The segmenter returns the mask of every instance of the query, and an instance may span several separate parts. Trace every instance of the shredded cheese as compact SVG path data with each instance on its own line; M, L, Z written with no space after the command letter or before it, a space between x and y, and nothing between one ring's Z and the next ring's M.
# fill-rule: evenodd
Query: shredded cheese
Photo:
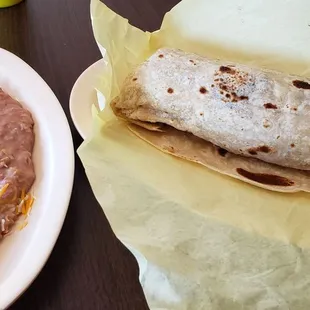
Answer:
M28 224L28 221L24 221L23 223L19 225L18 229L21 230L25 228Z
M16 207L15 210L15 214L18 215L22 214L23 215L28 216L31 210L35 199L32 195L28 194L25 197L25 192L23 191L21 195L21 198L19 203Z
M29 194L27 194L25 198L21 201L20 206L20 213L21 213L28 216L32 208L34 201L35 200L33 196Z
M5 230L5 220L3 217L1 220L1 232L4 232Z
M4 195L6 191L9 186L9 183L7 183L1 188L0 193L0 198Z
M24 216L26 213L26 203L23 203L21 208L21 212Z
M25 202L23 199L16 208L16 214L20 214L23 206Z
M25 196L25 189L22 189L21 198L21 200L24 200Z
M32 208L34 201L34 197L32 196L31 195L27 201L26 208L26 214L27 216L30 212Z
M19 199L17 199L17 191L14 192L14 196L12 202L12 203L17 202L19 202L18 203L15 208L15 213L17 216L22 215L23 219L21 224L16 227L20 230L21 230L26 227L28 223L27 219L31 211L35 199L29 192L27 195L24 188L21 192L21 195ZM6 232L6 228L5 225L6 221L3 217L0 221L0 235ZM0 189L0 199L5 194L9 186L9 182Z

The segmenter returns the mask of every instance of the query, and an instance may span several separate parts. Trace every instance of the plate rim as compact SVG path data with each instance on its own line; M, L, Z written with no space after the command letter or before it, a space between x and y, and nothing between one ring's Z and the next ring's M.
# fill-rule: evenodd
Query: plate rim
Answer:
M105 59L101 58L85 69L80 75L75 82L73 86L70 94L69 103L69 109L71 117L72 120L75 127L84 141L87 137L88 139L88 134L87 129L86 129L82 127L84 126L79 123L77 113L76 115L75 108L77 103L75 99L76 94L77 92L84 83L83 83L86 76L89 75L94 76L92 73L97 70L102 66L106 66ZM95 90L95 86L91 89L89 89L89 91L93 91ZM86 102L84 107L86 108Z

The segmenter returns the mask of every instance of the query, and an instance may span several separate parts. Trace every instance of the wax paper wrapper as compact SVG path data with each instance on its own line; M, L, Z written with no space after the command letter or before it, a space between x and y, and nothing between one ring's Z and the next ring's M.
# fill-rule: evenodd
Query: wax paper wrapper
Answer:
M222 310L247 309L310 309L310 197L307 193L283 194L263 190L160 152L129 132L125 126L114 117L108 104L118 93L125 77L135 65L139 64L158 48L164 46L175 47L214 58L220 58L309 77L310 59L310 0L276 0L270 1L244 0L184 0L166 15L160 30L153 33L147 33L133 27L98 0L92 0L91 7L94 34L106 62L106 68L100 77L99 102L102 111L93 110L93 135L86 140L78 151L93 189L117 237L130 249L137 259L140 270L140 280L150 309L218 309Z

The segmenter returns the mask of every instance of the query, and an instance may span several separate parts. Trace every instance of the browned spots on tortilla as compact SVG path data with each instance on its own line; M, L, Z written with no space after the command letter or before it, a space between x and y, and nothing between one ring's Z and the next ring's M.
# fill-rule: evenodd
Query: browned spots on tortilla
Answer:
M272 149L268 146L264 145L262 146L260 146L256 149L260 152L267 153L270 153Z
M208 92L206 88L205 87L201 87L200 90L201 95L202 94L206 94Z
M165 55L161 54L157 57L162 58L164 58L164 56Z
M171 88L168 88L167 92L170 94L171 94L175 91Z
M220 66L218 71L214 72L214 82L215 86L217 86L219 90L219 94L223 96L221 100L224 102L231 102L236 103L242 101L250 99L247 94L252 92L250 90L245 93L237 94L242 86L249 84L249 86L254 87L254 83L248 81L251 77L248 72L241 71L228 65L229 66ZM229 97L226 95L229 94ZM229 100L226 99L229 98Z
M168 146L167 149L168 152L173 153L175 152L175 150L173 146Z
M249 149L248 150L249 154L253 155L257 155L258 152L266 153L270 153L272 150L269 146L263 145L262 146L254 147L253 147Z
M275 104L269 103L265 103L264 106L266 109L277 109L277 106Z
M196 65L195 61L193 60L188 60L195 65Z
M225 91L227 91L227 86L222 84L221 82L219 85L219 88Z
M226 98L230 98L231 96L228 92L225 96Z
M137 81L137 78L133 78L132 81Z
M238 174L250 180L261 184L288 187L294 185L294 182L284 177L276 175L259 173L254 173L241 168L237 168L236 170Z
M220 66L219 71L223 73L234 74L237 72L233 69L229 67L225 66Z
M238 102L244 100L248 100L248 96L239 96L234 92L231 93L232 98L232 102Z
M200 112L200 116L203 116L205 114L202 112Z
M295 144L293 143L290 145L293 149L295 146Z
M218 152L220 156L225 157L228 152L228 151L222 148L218 148Z
M279 139L280 138L279 134L276 139Z
M309 90L308 89L310 90L310 84L307 82L298 80L294 80L292 83L294 86L300 89L305 89Z
M211 86L213 89L214 85L214 84L212 84Z
M257 151L256 151L253 149L249 149L248 152L250 155L257 155Z
M290 110L297 111L297 107L292 107L294 108L290 108L292 109Z

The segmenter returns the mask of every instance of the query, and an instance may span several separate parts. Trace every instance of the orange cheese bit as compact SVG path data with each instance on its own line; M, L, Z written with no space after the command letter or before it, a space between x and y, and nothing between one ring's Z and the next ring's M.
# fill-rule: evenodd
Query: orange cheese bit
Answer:
M18 229L21 230L25 228L28 224L28 221L24 221L23 223L19 225Z
M0 193L0 198L4 195L6 191L9 186L9 183L7 183L1 188Z
M28 215L30 212L32 208L32 206L34 202L34 197L30 195L27 195L22 206L22 210L21 211L23 215Z
M31 211L34 200L33 196L30 196L26 202L26 206L25 209L26 213L24 214L28 215L30 212Z
M21 212L24 216L26 213L26 204L25 201L22 205L21 210Z
M28 196L27 194L21 202L19 206L19 212L22 214L26 214L26 206L28 198Z
M22 189L21 196L21 200L24 200L25 196L25 189Z

